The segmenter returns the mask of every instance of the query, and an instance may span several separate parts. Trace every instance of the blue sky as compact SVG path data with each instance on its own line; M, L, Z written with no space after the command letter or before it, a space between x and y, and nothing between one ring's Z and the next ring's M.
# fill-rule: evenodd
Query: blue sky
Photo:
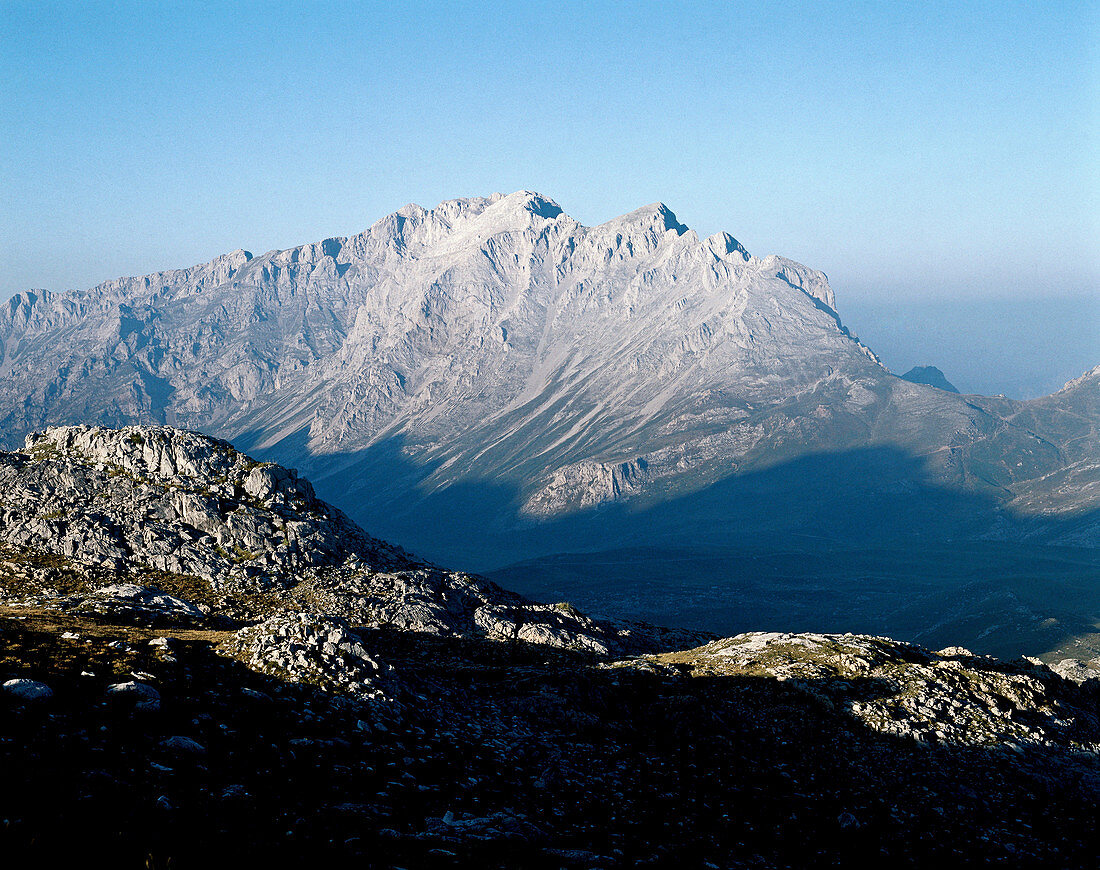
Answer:
M755 254L781 253L829 273L842 315L864 337L877 330L897 345L876 350L928 362L967 355L912 316L913 309L954 311L994 337L997 317L1019 319L1020 305L1032 304L1036 326L1066 334L1047 349L1073 373L1100 361L1100 5L1094 2L1026 4L850 3L455 3L21 3L0 1L0 299L26 287L82 288L116 276L189 265L241 246L257 252L357 232L410 200L430 206L445 198L531 188L554 198L573 216L590 225L659 199L703 235L727 229ZM971 363L973 388L992 393L1027 355L1004 352ZM1059 302L1045 315L1042 299L1077 298L1094 330L1063 324ZM890 322L893 299L914 323Z

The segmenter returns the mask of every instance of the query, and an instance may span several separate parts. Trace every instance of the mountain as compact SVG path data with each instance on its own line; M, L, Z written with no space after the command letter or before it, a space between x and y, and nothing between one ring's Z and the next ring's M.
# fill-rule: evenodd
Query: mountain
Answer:
M429 210L411 204L356 235L257 256L240 250L195 268L113 281L84 292L20 294L0 312L0 429L12 447L29 431L60 423L162 423L203 430L261 457L297 467L363 526L434 560L476 570L507 571L510 583L532 594L551 595L563 577L552 570L564 554L604 552L607 558L585 560L587 603L621 609L622 596L673 599L697 579L667 568L674 553L719 554L728 570L711 585L765 603L791 587L753 570L756 556L797 551L808 559L797 570L809 574L819 554L850 549L882 555L869 572L851 567L838 613L847 606L907 590L879 579L927 567L910 592L930 608L916 623L968 622L944 610L987 595L969 587L987 546L1027 547L1026 572L1043 589L1050 565L1084 564L1085 578L1098 578L1091 554L1100 538L1099 368L1052 397L1027 402L955 394L895 377L843 325L825 275L779 256L753 257L727 233L701 239L659 203L594 227L583 227L541 194L522 192L450 201ZM958 551L960 568L945 579L926 557L938 545ZM755 613L721 601L722 632ZM820 611L829 583L791 596ZM1035 602L1037 627L1062 593ZM1059 638L1081 634L1058 613ZM973 642L984 628L966 627L960 640ZM996 611L1013 622L1018 608L1006 603ZM1026 633L1004 643L1041 642ZM871 590L851 586L874 577Z
M929 385L953 393L959 393L958 389L949 382L941 370L934 366L918 366L912 368L900 377L905 380L916 383Z
M381 867L621 868L679 863L734 867L861 866L881 857L904 864L1086 866L1095 854L1093 806L1100 795L1099 661L996 660L956 647L936 651L878 636L755 631L724 639L590 618L568 604L539 605L477 577L430 565L360 529L293 471L242 455L224 441L165 427L79 427L33 433L22 450L0 454L0 773L0 849L17 866L68 866L99 852L118 867L283 866L321 860Z

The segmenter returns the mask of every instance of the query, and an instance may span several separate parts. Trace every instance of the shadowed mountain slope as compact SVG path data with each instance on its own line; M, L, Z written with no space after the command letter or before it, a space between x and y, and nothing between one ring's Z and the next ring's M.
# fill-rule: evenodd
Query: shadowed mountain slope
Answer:
M954 646L939 651L870 635L753 631L724 639L590 618L569 604L539 605L476 577L428 565L364 533L289 470L249 459L222 441L165 427L65 427L30 437L24 450L0 454L0 782L0 848L14 866L75 866L101 851L118 867L286 866L333 860L370 867L572 868L869 866L885 858L900 866L1090 866L1100 779L1100 660L1000 661Z
M933 386L949 392L959 393L958 389L949 382L941 370L934 366L917 366L904 373L900 377L911 382Z

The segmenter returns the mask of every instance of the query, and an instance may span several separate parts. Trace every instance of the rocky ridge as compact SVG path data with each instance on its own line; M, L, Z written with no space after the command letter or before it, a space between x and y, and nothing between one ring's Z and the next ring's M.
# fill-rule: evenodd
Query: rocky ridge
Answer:
M685 669L693 677L761 675L823 697L828 704L836 704L874 731L932 743L1020 748L1024 746L1067 746L1100 757L1097 703L1100 698L1100 659L1089 663L1066 659L1053 668L1032 657L1004 663L991 656L978 656L958 646L936 652L887 638L853 635L794 634L754 632L716 641L693 650L648 657L616 667L662 667L674 672Z
M194 619L199 607L226 617L249 619L304 608L364 625L430 633L549 644L603 654L652 648L703 635L593 620L566 606L539 605L473 575L442 570L367 535L340 511L316 499L311 485L294 471L250 459L220 440L166 427L57 427L29 437L24 451L0 454L0 540L30 582L55 595L51 607L88 612L144 612L146 619L171 618ZM21 552L36 554L36 558L17 558ZM150 585L172 588L149 592Z
M0 481L4 491L1 521L6 544L35 548L116 570L136 564L155 571L196 576L209 582L214 591L230 587L263 590L311 567L361 560L388 567L412 564L397 551L369 538L342 514L317 500L308 481L299 480L295 471L253 461L225 443L198 434L163 428L130 427L121 431L92 427L59 427L28 437L24 451L4 455Z

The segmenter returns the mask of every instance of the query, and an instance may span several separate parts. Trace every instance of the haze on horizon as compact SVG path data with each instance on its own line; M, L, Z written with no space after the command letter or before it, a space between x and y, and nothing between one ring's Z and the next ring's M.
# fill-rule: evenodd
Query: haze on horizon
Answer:
M0 300L27 288L84 289L107 279L191 265L241 246L258 253L358 232L410 200L429 207L444 199L525 188L541 191L583 223L596 224L659 199L702 236L728 230L754 254L779 253L829 274L842 318L898 373L915 364L937 364L961 390L1029 397L1050 391L1100 361L1100 8L1088 3L1044 3L1041 12L994 3L898 5L700 4L687 11L658 4L562 4L510 7L473 3L403 9L384 4L247 3L212 9L131 3L8 3L0 7L6 49L0 57Z

